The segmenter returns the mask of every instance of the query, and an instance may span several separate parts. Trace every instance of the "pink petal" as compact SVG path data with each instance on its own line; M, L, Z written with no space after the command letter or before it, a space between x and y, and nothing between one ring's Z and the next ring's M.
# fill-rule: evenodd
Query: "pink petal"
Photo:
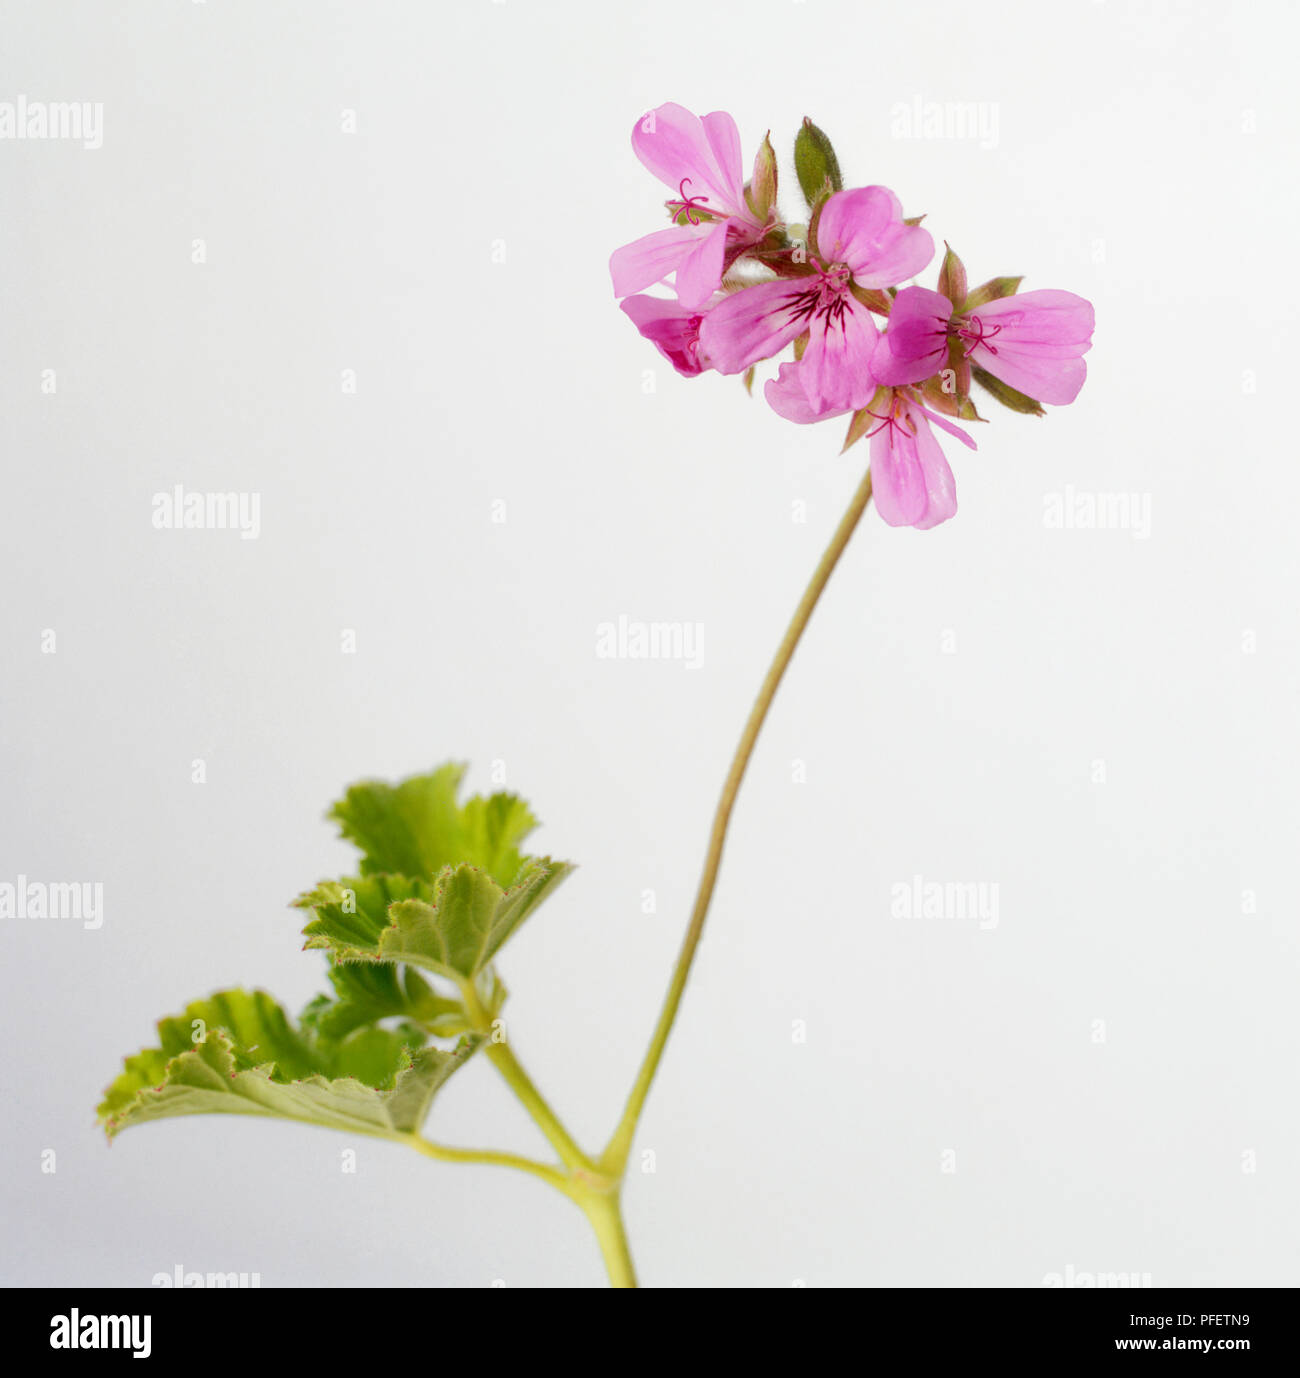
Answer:
M917 447L926 477L928 505L925 515L915 523L916 529L929 530L954 516L957 510L957 503L954 478L949 465L937 440L925 422L921 421L918 428Z
M959 440L970 449L974 450L978 448L976 441L964 430L948 418L931 410L913 399L907 399L907 405L911 410L919 412L950 435Z
M879 336L870 311L849 294L845 292L825 315L817 317L812 324L810 340L801 362L801 375L811 406L820 413L857 409L868 404L877 385L870 363Z
M984 304L971 313L985 322L1001 325L1003 335L1015 335L1018 345L1057 345L1073 347L1078 355L1089 349L1095 324L1094 310L1090 302L1070 292L1056 289L1043 289L997 299Z
M745 211L741 140L735 120L727 112L713 112L704 116L701 122L718 170L723 180L722 190L733 210Z
M825 202L817 229L817 243L825 263L844 262L851 268L855 282L866 288L890 287L921 271L934 255L933 240L924 228L904 224L901 205L890 189L874 186L836 193Z
M724 374L740 373L759 360L776 354L808 327L811 312L820 294L819 278L808 277L757 284L732 293L709 312L702 325L701 342L715 369Z
M676 302L654 297L637 295L626 298L621 304L621 308L635 324L642 336L651 342L682 376L697 376L706 366L698 353L699 331L702 315L683 308Z
M707 197L702 207L718 216L744 212L739 137L731 117L719 111L707 117L708 125L681 106L671 102L662 105L637 122L632 133L633 150L644 166L679 195L685 178L690 182L684 189L687 197ZM735 188L742 187L742 195L737 200Z
M892 386L923 381L939 371L947 359L947 325L952 313L952 303L943 294L918 287L908 287L899 291L893 303L885 332L881 337L873 357L872 368L879 382Z
M1076 398L1086 378L1086 365L1081 357L1090 348L1095 316L1091 303L1071 293L1051 288L993 300L970 313L971 324L978 322L987 339L973 348L970 359L1014 388L1039 401L1055 405L1067 404Z
M616 250L610 259L610 271L616 296L624 296L660 282L673 273L711 227L701 226L674 226L648 235Z
M1076 399L1087 376L1086 362L1081 358L1045 359L1031 352L1017 351L999 344L999 351L995 356L984 346L977 346L970 356L972 364L977 364L1018 391L1038 401L1054 405L1067 405Z
M906 402L900 410L899 422L910 414L916 428L914 436L904 424L883 426L872 435L870 445L873 494L882 519L892 526L914 526L925 530L951 517L956 511L955 483L945 457L924 416L915 414Z
M844 410L820 411L815 410L802 381L800 363L788 362L780 365L777 378L767 380L764 389L765 397L771 407L783 418L799 424L809 424L845 414Z
M675 282L677 294L682 306L689 309L701 307L718 288L721 282L729 221L708 225L708 231L678 265Z

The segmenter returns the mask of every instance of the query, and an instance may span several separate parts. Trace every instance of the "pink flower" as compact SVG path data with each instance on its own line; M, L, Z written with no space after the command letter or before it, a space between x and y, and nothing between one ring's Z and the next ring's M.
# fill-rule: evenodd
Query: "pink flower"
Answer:
M682 376L696 376L709 366L699 354L700 325L708 308L693 311L683 307L677 302L644 295L627 297L621 304L621 308L635 324L642 336L651 342Z
M949 420L929 410L897 388L890 392L883 411L869 413L879 418L879 424L870 434L870 465L873 482L873 495L880 515L887 524L928 529L952 517L957 509L954 478L944 455L928 423L933 422L974 450L977 446L968 434Z
M1041 290L992 300L964 314L957 314L947 296L923 288L909 287L896 294L886 330L872 357L872 369L881 382L891 385L918 382L931 377L947 364L949 339L959 340L968 359L1020 392L1040 402L1065 405L1076 398L1087 375L1082 355L1090 348L1095 314L1089 301L1063 290Z
M817 230L817 245L822 261L814 261L809 275L758 284L730 294L707 316L700 338L714 368L727 375L742 372L760 359L771 357L806 331L810 338L795 373L813 413L820 415L864 407L877 386L870 366L879 336L870 312L851 291L854 286L871 289L892 285L922 270L933 255L933 241L926 230L905 224L898 199L885 187L869 187L834 194L824 202Z
M894 299L884 334L880 336L872 361L872 368L881 383L889 386L921 382L935 375L946 365L948 357L948 335L953 308L949 299L938 292L919 287L908 287L899 291Z
M975 450L976 442L956 424L923 406L903 389L889 389L882 393L885 400L881 410L867 409L879 422L869 433L873 492L880 515L887 524L928 529L954 516L957 508L954 477L930 426L931 421ZM809 424L846 414L842 411L815 413L808 402L795 363L783 363L778 370L778 377L765 383L765 395L770 405L784 418L800 424Z
M737 252L761 239L766 230L746 205L739 133L733 117L724 112L712 112L701 119L675 103L665 103L637 123L632 132L633 150L645 167L675 192L673 225L616 250L609 261L615 294L621 297L662 281L672 272L679 301L688 309L700 308L720 285L728 251Z

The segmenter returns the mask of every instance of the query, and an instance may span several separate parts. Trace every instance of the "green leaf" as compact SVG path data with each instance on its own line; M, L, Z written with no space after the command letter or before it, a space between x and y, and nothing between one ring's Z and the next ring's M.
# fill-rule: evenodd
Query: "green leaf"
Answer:
M574 868L567 863L521 855L516 846L536 824L530 810L516 796L501 794L455 803L462 767L446 766L429 776L415 777L396 786L365 784L353 787L334 811L348 836L364 849L363 876L323 884L294 902L315 912L304 930L308 948L327 949L336 962L404 963L425 968L460 984L475 981L516 928ZM397 870L433 865L435 871ZM455 1005L440 1012L454 1018ZM398 999L390 987L383 998Z
M381 959L420 966L460 983L475 980L488 966L499 949L532 912L573 869L570 865L539 857L528 865L515 886L506 891L484 872L467 865L446 869L439 877L433 902L415 899L396 902L390 910L392 925L381 934L377 952Z
M389 906L397 901L415 898L431 900L433 896L433 877L427 881L412 877L377 874L321 883L312 891L298 897L293 903L295 907L312 909L315 916L304 928L305 949L328 949L338 962L377 961L380 935L390 925Z
M1039 402L1018 391L977 365L972 365L972 378L989 392L1001 404L1018 413L1040 416L1045 415L1044 409Z
M397 1018L440 1036L450 1036L468 1029L461 1003L438 996L418 972L385 963L362 963L332 964L329 974L336 996L319 995L302 1013L300 1024L324 1043L337 1043L361 1028L369 1027L385 1019Z
M807 204L811 209L826 196L841 191L843 184L837 158L829 138L806 116L796 137L794 151L796 175Z
M360 868L363 875L385 873L431 880L443 867L468 862L484 869L502 885L511 885L524 862L517 846L538 824L524 800L510 793L471 797L462 807L456 801L465 766L451 763L429 774L410 777L394 785L373 781L354 785L330 811L343 833L364 853Z
M546 859L530 859L517 886L506 892L476 867L445 868L435 887L400 877L379 876L324 883L295 901L296 906L314 909L314 918L304 927L305 948L327 950L335 964L331 976L345 1008L335 1017L325 1011L335 1003L323 996L309 1008L308 1019L347 1019L353 999L370 1004L370 996L344 994L352 978L346 973L388 969L393 975L384 979L383 1000L403 999L395 993L397 963L415 964L460 984L477 979L479 1000L493 1013L504 999L505 988L486 968L486 962L529 914L574 867ZM434 1005L390 1010L414 1019L437 1036L450 1036L469 1027L462 1004L431 993ZM483 892L477 907L461 904L463 881L451 886L442 899L442 883L461 872L478 878L476 889ZM473 924L485 914L490 933L477 931ZM396 926L399 915L406 919L405 931ZM488 954L483 962L473 960L481 950ZM406 982L419 977L408 972Z
M450 1053L434 1047L413 1048L403 1033L374 1027L363 1029L336 1045L325 1046L292 1027L281 1007L263 991L229 990L189 1005L183 1014L158 1022L159 1044L125 1060L125 1070L108 1089L98 1111L110 1139L132 1124L175 1116L210 1113L240 1113L287 1118L353 1132L396 1138L418 1131L438 1088L478 1047L482 1039L465 1037Z

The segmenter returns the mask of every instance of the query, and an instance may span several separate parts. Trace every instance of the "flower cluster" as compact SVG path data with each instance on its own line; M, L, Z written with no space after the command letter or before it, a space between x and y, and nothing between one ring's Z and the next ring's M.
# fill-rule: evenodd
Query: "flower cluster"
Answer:
M1065 290L1018 292L1021 277L1001 277L969 290L962 261L946 246L936 290L902 285L932 262L936 246L918 218L908 219L893 191L881 186L844 190L831 142L807 119L795 142L795 167L810 214L806 225L785 224L776 206L777 171L770 139L766 137L745 183L738 128L724 111L698 117L670 102L647 114L633 129L632 146L641 163L675 193L667 202L670 225L616 251L609 262L614 289L633 324L684 377L711 370L753 381L755 365L792 347L793 355L764 386L766 400L780 416L802 425L851 414L845 448L867 436L876 506L888 524L931 528L956 513L955 482L932 425L975 449L975 442L956 421L981 421L969 394L974 381L1012 410L1042 416L1041 403L1073 402L1084 381L1093 325L1092 304ZM671 278L676 300L642 294Z

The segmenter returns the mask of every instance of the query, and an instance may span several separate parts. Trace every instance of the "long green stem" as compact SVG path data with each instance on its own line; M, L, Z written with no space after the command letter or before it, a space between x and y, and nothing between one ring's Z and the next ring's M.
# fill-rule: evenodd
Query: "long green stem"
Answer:
M677 1014L715 889L732 810L761 729L783 677L821 595L871 499L871 476L869 470L856 490L799 603L760 688L729 769L713 821L710 840L691 918L653 1036L618 1124L600 1160L601 1169L614 1178L622 1177L635 1132Z
M472 982L462 985L463 1005L475 1030L488 1039L487 1055L558 1154L566 1171L509 1153L448 1148L411 1134L410 1143L427 1156L449 1161L489 1163L525 1170L554 1186L581 1207L596 1235L612 1286L638 1286L621 1212L620 1189L635 1131L679 1008L716 885L732 811L756 742L781 682L818 601L871 499L871 477L869 471L860 483L794 613L761 686L732 761L714 817L707 854L690 921L654 1033L619 1122L601 1158L595 1163L582 1151L527 1074L506 1041L500 1040Z
M594 1172L595 1165L576 1143L524 1069L506 1040L497 1041L497 1032L472 983L467 981L462 987L464 1005L470 1021L477 1031L487 1038L487 1056L546 1137L569 1171Z

